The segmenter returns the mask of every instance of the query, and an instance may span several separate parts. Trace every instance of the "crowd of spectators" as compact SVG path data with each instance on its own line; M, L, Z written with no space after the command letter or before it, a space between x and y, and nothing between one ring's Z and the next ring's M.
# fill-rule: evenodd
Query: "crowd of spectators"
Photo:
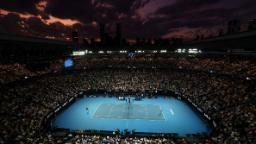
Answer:
M78 71L71 71L45 75L24 81L19 81L6 85L0 87L1 98L0 103L0 120L1 124L0 131L0 143L76 143L78 144L91 143L182 143L186 144L192 141L187 138L168 138L164 137L154 138L132 138L128 137L122 138L114 136L109 136L78 134L69 134L65 137L57 137L50 131L46 132L42 132L42 123L45 116L71 98L83 91L92 90L119 91L136 91L145 92L170 91L178 93L183 96L190 99L200 107L206 113L216 121L217 126L211 137L207 137L203 139L196 139L201 143L255 143L256 127L256 91L254 83L255 81L227 75L219 75L212 73L188 71L179 71L168 68L161 69L156 67L146 68L146 66L138 68L138 65L143 65L144 62L138 64L135 62L127 69L127 65L119 62L111 63L116 67L108 68L92 68L86 63L86 68ZM255 71L254 67L252 67L246 71ZM96 64L101 62L95 62Z
M114 143L115 144L187 144L188 142L189 141L185 138L177 137L165 137L161 136L155 137L127 137L113 136L92 135L76 134L75 136L71 136L72 138L67 143L85 144L98 144L96 143L110 144ZM205 143L210 143L210 141L206 139L205 139L201 141Z
M91 67L107 67L105 66L114 67L118 67L122 68L128 66L133 67L131 66L140 67L158 67L163 68L163 67L175 69L181 69L205 71L221 74L240 76L246 77L247 76L254 78L256 78L256 63L255 59L241 59L237 58L211 57L212 58L206 57L191 57L169 56L157 56L153 55L143 56L137 56L132 58L125 56L111 56L113 55L102 58L93 56L75 60L75 67L85 67L83 66Z
M16 64L10 64L8 65L0 65L0 84L2 83L6 83L17 80L18 79L24 78L22 79L24 79L25 76L31 76L33 75L30 71L26 69L24 65Z
M0 64L0 84L4 84L12 82L19 80L23 80L26 79L30 77L38 76L49 73L55 71L59 71L63 69L63 62L62 60L58 60L50 63L48 67L45 67L45 69L39 70L28 69L25 64L21 64L17 63L13 64Z
M255 60L233 60L221 58L213 58L179 57L173 57L151 56L147 57L143 56L131 58L124 56L118 56L116 57L96 58L95 57L81 58L75 59L75 67L79 68L84 67L90 67L88 68L95 67L113 67L113 66L121 68L126 67L163 67L177 69L200 70L222 74L235 75L237 76L248 77L256 79L256 65ZM23 64L0 64L0 84L8 83L19 80L48 73L55 71L59 71L63 70L63 60L58 60L51 63L48 67L43 70L37 71L30 70Z

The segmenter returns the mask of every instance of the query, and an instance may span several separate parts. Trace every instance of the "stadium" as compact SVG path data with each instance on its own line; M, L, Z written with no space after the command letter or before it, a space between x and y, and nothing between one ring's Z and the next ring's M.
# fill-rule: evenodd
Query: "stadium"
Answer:
M117 10L112 12L120 15L109 22L104 18L112 16L96 15L107 12L104 10L119 7L125 9L121 4L93 1L89 3L94 8L90 10L95 18L89 27L83 20L74 16L66 17L65 13L61 10L61 16L56 13L59 9L53 2L43 0L37 3L0 2L0 104L0 123L0 144L110 144L236 144L256 144L256 87L256 51L255 47L256 31L256 19L248 20L249 15L243 16L243 20L237 19L229 20L218 34L214 32L210 34L195 30L196 34L190 39L183 38L175 35L170 38L163 38L158 35L159 31L154 29L142 30L148 21L157 27L161 17L156 21L150 21L151 17L142 23L143 27L133 25L133 21L125 21L133 19L140 20L135 17L126 17ZM200 1L190 2L191 5L198 4L204 8L211 9L210 2L206 4ZM153 9L152 1L141 4L141 8ZM178 7L186 2L180 1L170 4ZM36 12L28 8L25 10L19 7L35 6ZM74 2L75 8L71 7L74 11L80 8L80 3ZM130 4L131 9L138 5L137 1ZM207 15L218 15L217 11ZM246 0L248 13L250 8ZM134 28L129 30L129 24ZM169 4L162 2L165 7ZM221 6L222 2L216 2ZM146 35L140 36L140 32ZM226 15L222 18L228 19ZM63 5L68 3L63 1ZM55 11L50 11L53 7ZM143 14L147 14L143 9Z

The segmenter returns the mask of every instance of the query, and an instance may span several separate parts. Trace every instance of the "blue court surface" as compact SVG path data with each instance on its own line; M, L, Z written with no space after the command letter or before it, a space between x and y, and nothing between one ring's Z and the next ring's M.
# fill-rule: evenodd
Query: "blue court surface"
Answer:
M118 128L122 131L127 128L129 131L134 130L137 132L162 133L177 133L180 135L192 134L201 133L210 133L211 130L205 122L201 119L199 115L192 110L187 104L173 97L168 97L168 98L160 96L156 98L145 98L140 101L136 101L132 97L130 103L127 103L127 101L121 101L114 97L105 97L98 95L95 97L83 97L78 99L72 104L62 112L55 117L52 121L53 127L60 128L64 128L72 130L102 130L113 131Z

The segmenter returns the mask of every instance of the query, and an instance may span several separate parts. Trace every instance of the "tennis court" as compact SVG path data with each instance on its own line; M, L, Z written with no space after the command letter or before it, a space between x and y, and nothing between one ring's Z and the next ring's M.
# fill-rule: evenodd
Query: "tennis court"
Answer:
M145 104L146 105L132 104L101 104L97 109L95 115L94 113L94 118L103 118L122 119L138 119L157 120L164 120L164 118L161 110L159 105Z
M156 98L145 98L137 102L131 95L131 102L123 101L113 96L109 97L104 95L95 95L97 96L88 97L86 96L78 99L72 104L63 111L56 116L52 121L52 126L56 128L64 128L72 130L94 130L113 131L117 129L124 131L126 128L130 131L135 130L136 132L151 133L176 133L180 135L192 134L201 133L210 133L211 130L208 126L197 113L192 110L186 103L173 97L159 96Z

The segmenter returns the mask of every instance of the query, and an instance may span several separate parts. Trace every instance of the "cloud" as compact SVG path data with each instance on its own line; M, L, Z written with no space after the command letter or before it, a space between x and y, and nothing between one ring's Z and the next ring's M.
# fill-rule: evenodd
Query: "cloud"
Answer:
M90 21L94 20L94 19L96 12L94 8L96 4L92 4L90 0L76 0L72 1L68 0L51 0L53 1L49 1L46 8L45 9L45 13L52 15L52 16L64 19L68 18L69 19L75 19L79 20L84 23L90 22Z
M150 15L154 14L157 10L167 5L171 5L175 3L178 0L149 0L151 1L147 1L147 3L144 3L144 5L135 10L135 13L139 16L142 21L147 21L150 17Z
M0 0L0 15L1 21L0 28L3 29L4 19L10 22L10 17L13 17L18 26L17 28L22 28L20 22L24 20L24 24L28 26L33 25L33 29L38 30L36 26L47 29L47 28L67 32L66 29L78 29L83 35L87 35L89 37L98 36L98 23L107 23L107 29L110 33L114 31L116 22L121 22L124 35L128 37L155 37L184 36L191 37L193 36L192 32L199 32L208 34L207 29L212 28L210 27L217 29L219 25L224 25L229 20L235 18L244 19L256 17L256 2L251 0L167 0L85 0L21 0L17 1L11 0ZM15 27L14 30L19 31Z
M20 17L21 18L28 19L35 16L35 15L25 12L26 13L20 13L7 10L3 9L0 9L0 14L1 16L5 16L10 14L14 14Z
M97 3L95 7L98 8L103 8L110 9L114 8L114 6L108 3L104 2L102 3Z
M51 15L47 15L47 19L45 16L44 18L40 15L34 15L30 13L20 13L6 10L2 9L0 9L0 15L5 16L11 14L15 14L21 18L24 19L37 18L41 20L41 21L47 25L54 23L59 23L57 22L61 23L66 26L71 26L75 24L83 24L79 21L74 19L67 19L69 18L64 19L56 17Z
M222 28L221 26L216 26L209 28L201 27L197 27L193 28L184 26L185 27L181 27L173 28L169 29L163 36L162 34L162 38L171 38L175 37L180 38L184 38L186 40L190 40L196 37L196 35L203 35L205 38L205 36L209 36L212 35L210 36L216 35L218 34L218 30Z
M40 1L36 4L35 5L36 9L40 12L44 12L46 7L47 7L47 3L49 3L45 0L41 1Z
M36 7L35 4L36 4L41 0L1 0L0 3L0 8L2 9L6 9L6 10L18 12L25 13L37 14L38 12Z
M76 24L83 24L79 21L74 19L67 19L69 18L64 19L52 16L53 15L49 15L49 19L43 20L43 19L41 20L47 24L58 23L58 22L61 23L66 26L72 26Z

